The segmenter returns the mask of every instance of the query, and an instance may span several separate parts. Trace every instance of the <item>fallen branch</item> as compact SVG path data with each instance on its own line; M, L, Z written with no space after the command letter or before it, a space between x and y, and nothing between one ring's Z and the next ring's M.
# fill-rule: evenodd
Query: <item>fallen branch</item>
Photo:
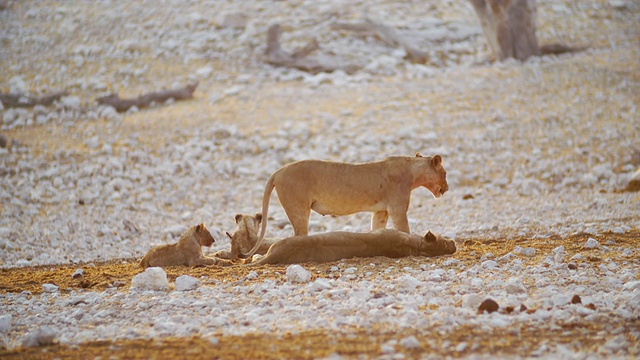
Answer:
M265 52L263 60L267 63L276 66L289 67L315 74L322 72L333 72L337 70L342 70L349 74L351 74L358 70L357 66L350 65L344 66L320 63L317 59L307 57L310 53L318 49L319 45L315 39L304 47L290 54L282 49L280 44L281 28L280 24L274 24L268 29L267 38L267 48Z
M46 106L51 105L54 101L58 100L62 97L69 95L69 92L65 90L48 95L40 97L33 97L22 94L0 94L0 100L4 107L14 107L16 108L33 107L37 105L41 105Z
M428 54L415 48L405 39L400 36L395 29L367 18L363 23L333 23L330 27L336 30L343 30L356 32L362 35L370 35L375 37L387 45L393 47L398 47L403 48L406 52L406 59L413 63L418 63L423 64L427 62L429 58Z
M174 89L148 93L133 99L122 99L116 94L112 94L95 99L99 104L108 105L114 107L117 112L124 112L134 106L135 106L139 109L148 107L153 103L162 103L170 99L179 100L189 99L193 97L193 93L198 85L198 81L187 85L185 87Z

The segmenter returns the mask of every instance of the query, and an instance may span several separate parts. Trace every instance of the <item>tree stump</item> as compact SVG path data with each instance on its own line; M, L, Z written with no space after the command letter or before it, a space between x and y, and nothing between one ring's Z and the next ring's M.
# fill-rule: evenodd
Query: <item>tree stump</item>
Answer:
M539 56L541 52L535 33L536 29L536 7L535 0L470 0L480 20L483 32L496 59L501 60L512 58L523 61L532 56Z

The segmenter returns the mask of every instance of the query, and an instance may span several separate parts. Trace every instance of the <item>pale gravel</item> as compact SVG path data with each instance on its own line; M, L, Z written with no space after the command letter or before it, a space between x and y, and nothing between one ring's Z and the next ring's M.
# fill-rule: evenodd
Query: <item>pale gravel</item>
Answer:
M581 54L490 65L478 64L486 55L485 44L469 5L434 1L437 7L378 1L369 4L367 14L397 27L434 53L434 61L426 66L405 64L402 55L369 38L362 39L327 30L332 20L359 20L366 11L361 2L274 2L166 1L164 6L148 6L148 2L106 1L93 4L23 2L16 13L0 12L1 65L0 89L50 91L68 87L74 94L54 107L25 110L0 109L2 129L15 131L41 123L71 129L79 122L88 122L81 138L85 150L63 146L37 151L27 143L1 150L0 211L0 265L5 268L142 256L151 246L174 241L188 225L204 221L218 239L212 251L229 246L223 231L233 230L233 214L258 212L264 182L271 173L287 162L309 157L354 162L377 160L389 155L443 154L451 190L437 202L423 189L414 191L409 216L413 232L436 231L460 240L473 236L496 237L528 236L542 240L553 235L619 233L640 229L640 198L635 193L619 193L639 164L633 162L633 152L639 150L638 4L601 1L539 1L540 38L594 46ZM345 268L335 268L343 277L300 284L271 280L246 286L206 280L196 290L183 292L75 292L65 296L52 289L37 296L2 294L2 310L13 318L2 317L2 342L12 348L39 329L49 337L51 328L63 344L100 339L147 338L170 335L207 337L215 333L281 332L385 323L391 328L418 327L448 332L463 324L492 328L522 325L541 327L560 318L590 322L609 315L635 322L640 314L639 251L637 246L602 267L584 266L576 272L568 272L565 259L577 254L550 253L541 265L524 269L518 257L528 256L526 248L504 259L488 259L468 269L452 261L439 268L408 269L393 282L378 283L375 278L360 279ZM239 125L223 120L180 130L183 140L152 148L138 133L113 138L123 124L145 112L117 115L111 108L92 106L92 99L111 90L136 93L195 79L201 80L201 95L193 118L222 116L215 106L254 98L256 111L238 109ZM324 55L368 66L352 77L341 73L315 76L260 64L265 26L278 21L288 25L283 38L288 49L305 44L311 32L320 38ZM363 214L337 218L312 216L311 232L338 230L367 231L369 216ZM524 304L546 310L512 315L479 316L471 304L489 295L502 304ZM301 114L268 109L269 103L312 104L319 98L350 106ZM623 338L613 337L594 357L639 355ZM211 27L233 12L245 12L251 19L245 32ZM577 346L539 349L537 353L577 359L587 357ZM175 62L180 69L168 78L159 76L152 59ZM597 306L597 311L567 305L574 293ZM270 224L285 223L286 216L274 198ZM269 227L270 237L290 236L291 227ZM416 309L433 303L437 309L427 314ZM372 291L382 287L387 296L372 298ZM384 352L394 353L398 344L384 344ZM159 116L163 108L148 110L148 117ZM524 279L535 279L535 287L523 287ZM399 346L412 347L413 339L402 339ZM91 129L95 119L106 119L107 123ZM99 29L112 28L107 37Z

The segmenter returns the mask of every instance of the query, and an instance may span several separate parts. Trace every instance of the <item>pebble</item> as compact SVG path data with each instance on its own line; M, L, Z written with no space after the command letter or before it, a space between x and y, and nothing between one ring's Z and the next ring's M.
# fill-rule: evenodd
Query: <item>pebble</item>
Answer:
M596 239L590 238L585 242L584 248L588 249L592 249L596 248L600 246L599 242Z
M13 319L11 314L4 314L0 315L0 334L7 334L12 328L12 321Z
M25 336L22 342L22 347L27 347L44 346L53 344L57 336L57 331L53 328L48 326L44 326L39 328Z
M43 284L43 291L46 292L51 293L58 292L60 287L54 284Z
M169 290L170 285L168 281L166 272L162 268L158 267L149 267L142 273L138 274L133 277L132 282L131 288L134 290L141 290L164 291Z
M187 275L181 275L176 278L175 282L176 290L179 291L187 291L194 290L200 287L202 284L200 280L194 277Z
M291 283L305 283L310 281L312 277L312 274L302 266L295 264L287 267L286 272L287 280Z
M478 313L485 313L483 312L492 313L498 311L499 307L499 304L495 301L491 299L486 299L479 305L478 309Z

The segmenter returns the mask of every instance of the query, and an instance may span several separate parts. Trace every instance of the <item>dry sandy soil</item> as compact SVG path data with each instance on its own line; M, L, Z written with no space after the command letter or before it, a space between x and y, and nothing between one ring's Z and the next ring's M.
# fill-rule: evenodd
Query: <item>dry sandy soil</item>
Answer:
M621 191L640 164L640 5L634 1L538 1L539 40L590 47L581 53L497 64L487 63L487 47L470 6L463 2L345 1L129 1L79 2L1 1L9 6L0 12L0 91L42 94L67 88L72 95L54 106L23 110L0 108L1 133L16 142L0 153L0 316L11 315L11 324L0 327L0 358L7 358L282 358L398 358L485 357L637 358L640 354L640 194ZM432 230L456 238L458 253L440 258L356 259L327 264L301 264L314 275L309 285L290 285L285 278L286 266L166 269L171 283L182 274L202 279L201 289L184 295L190 302L175 313L178 331L197 321L204 330L183 333L155 331L163 304L181 297L176 291L138 294L130 289L131 278L142 271L136 263L152 245L172 242L188 226L205 221L218 241L210 252L229 246L223 231L233 231L233 214L258 212L264 182L273 171L289 161L316 158L354 162L378 160L390 155L442 153L451 190L437 202L423 189L414 191L409 216L413 232ZM315 75L264 65L261 60L267 26L278 21L284 25L283 46L292 50L317 36L322 48L312 56L363 66L359 72ZM394 27L432 55L426 65L408 64L399 50L388 47L375 38L331 31L332 21L360 21L365 13ZM118 115L110 108L96 106L95 99L112 91L129 97L194 81L200 81L194 98ZM368 230L368 214L337 218L312 216L311 231ZM215 322L218 315L189 313L192 305L210 300L227 309L238 309L213 330L201 322ZM292 232L275 198L270 210L270 236L285 237ZM21 347L23 339L46 325L56 329L53 344ZM98 318L88 304L68 304L69 300L100 296L113 319ZM365 310L341 307L364 292L367 305L388 297L396 300ZM497 299L499 312L480 315L472 296ZM241 13L249 20L238 28L224 21L227 15ZM153 304L136 324L126 321L141 314L137 303ZM332 289L314 292L318 279L331 279ZM277 299L280 309L263 304L261 292ZM77 305L87 312L77 323L69 313ZM86 274L80 281L70 276L80 267ZM44 283L59 286L55 293L44 292ZM534 255L523 255L520 249L535 249Z

